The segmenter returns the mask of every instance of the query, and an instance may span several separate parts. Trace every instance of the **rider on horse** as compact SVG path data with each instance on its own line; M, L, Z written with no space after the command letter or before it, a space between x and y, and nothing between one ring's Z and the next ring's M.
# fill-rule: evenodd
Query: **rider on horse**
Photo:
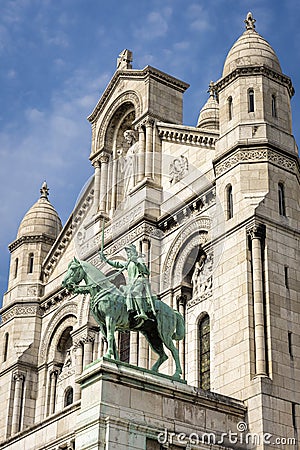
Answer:
M100 255L101 259L117 269L121 269L120 272L127 270L128 277L128 281L125 292L126 296L126 304L127 310L130 315L137 313L133 319L145 321L150 317L146 314L152 313L155 318L156 314L153 298L151 292L150 284L148 279L150 272L143 260L138 255L135 245L131 244L125 248L128 258L126 262L108 260L106 256L101 250Z

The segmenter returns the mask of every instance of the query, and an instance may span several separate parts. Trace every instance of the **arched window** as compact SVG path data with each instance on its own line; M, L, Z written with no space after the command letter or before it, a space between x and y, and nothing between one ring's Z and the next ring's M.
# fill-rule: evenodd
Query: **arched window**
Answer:
M33 273L34 259L34 254L32 253L30 253L28 259L28 273Z
M5 333L4 340L3 358L3 362L5 362L7 360L8 352L9 337L9 333Z
M119 352L120 360L123 362L129 363L130 359L130 332L128 331L126 332L121 332L119 335Z
M273 94L271 99L271 103L272 115L273 117L277 117L277 111L276 96L277 95Z
M209 315L205 314L202 318L199 323L199 387L205 390L210 390L210 322Z
M233 196L232 185L228 185L226 189L226 202L227 220L231 219L233 216Z
M232 120L233 116L233 100L231 96L228 99L228 117L229 121Z
M282 216L286 216L285 205L285 201L284 184L282 183L278 183L278 198L279 210L279 214Z
M73 389L72 387L68 387L65 392L64 401L64 407L66 407L72 404L73 402Z
M254 105L255 107L254 98L254 91L253 89L249 89L248 92L248 112L254 112Z
M14 278L16 278L18 273L18 269L19 259L17 258L15 259L14 274Z

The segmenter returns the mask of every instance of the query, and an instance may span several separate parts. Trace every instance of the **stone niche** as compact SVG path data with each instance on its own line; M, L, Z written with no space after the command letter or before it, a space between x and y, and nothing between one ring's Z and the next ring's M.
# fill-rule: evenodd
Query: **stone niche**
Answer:
M80 411L78 415L75 434L76 450L92 449L103 450L159 450L163 448L175 449L180 448L227 448L246 448L238 438L238 445L229 437L234 433L238 436L239 424L245 422L246 409L243 403L215 393L204 391L188 385L184 382L175 380L167 375L155 374L148 370L103 358L88 366L77 381L81 386L82 394Z

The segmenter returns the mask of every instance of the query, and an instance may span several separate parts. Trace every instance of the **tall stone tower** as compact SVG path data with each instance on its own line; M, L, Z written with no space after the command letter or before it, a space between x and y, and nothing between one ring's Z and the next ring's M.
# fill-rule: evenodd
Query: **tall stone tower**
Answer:
M51 247L62 229L60 218L48 198L48 188L45 181L40 190L41 195L37 202L33 205L25 215L19 227L16 240L10 244L9 248L11 255L8 289L3 299L2 320L3 343L1 347L2 374L1 381L1 403L7 405L9 414L6 423L1 423L1 434L7 437L34 423L36 394L38 354L40 342L41 322L40 299L44 294L44 285L42 277L42 264Z
M220 135L216 145L216 156L213 163L216 177L216 191L225 212L225 229L215 246L215 253L221 256L215 271L215 282L219 287L215 292L215 353L213 389L246 401L252 430L286 436L294 435L299 419L300 390L299 381L300 334L299 329L300 300L299 295L300 282L299 267L299 168L298 151L292 133L292 122L290 101L294 91L290 78L283 74L277 57L270 44L255 31L255 21L250 12L245 20L246 30L230 50L225 61L222 78L215 83L214 88L219 102L220 122Z

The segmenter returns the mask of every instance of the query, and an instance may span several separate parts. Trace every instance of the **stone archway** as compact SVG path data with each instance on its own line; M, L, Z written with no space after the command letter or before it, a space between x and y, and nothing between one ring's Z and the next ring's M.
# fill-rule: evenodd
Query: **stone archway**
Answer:
M198 217L186 224L179 232L173 242L169 250L163 266L163 273L162 286L163 290L180 285L185 275L184 272L184 266L190 254L194 248L200 248L209 241L209 233L211 225L211 219L208 217Z

